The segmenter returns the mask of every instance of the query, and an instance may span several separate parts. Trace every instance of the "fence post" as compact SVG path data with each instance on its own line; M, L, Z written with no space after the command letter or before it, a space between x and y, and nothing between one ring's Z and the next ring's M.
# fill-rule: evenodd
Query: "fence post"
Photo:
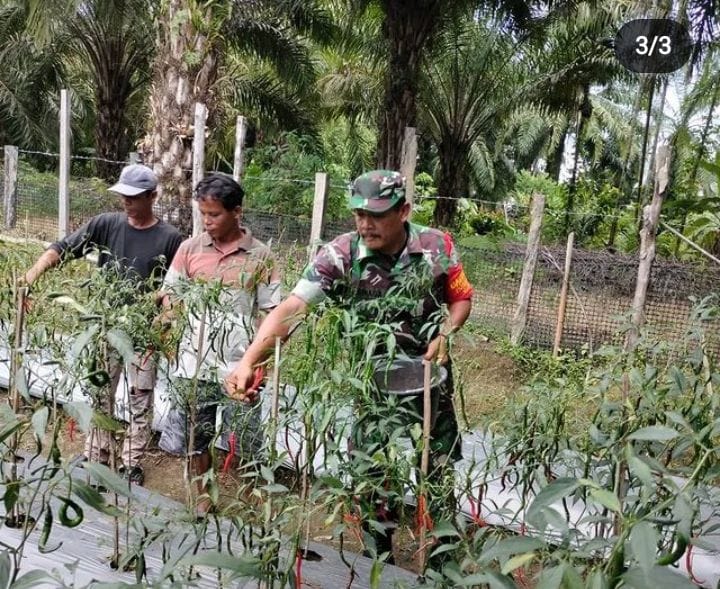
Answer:
M128 153L128 160L129 164L137 164L141 163L140 157L140 153L137 151L132 151Z
M236 130L234 155L233 178L239 183L244 170L244 157L243 153L247 130L246 119L244 116L238 115L236 121Z
M656 252L656 236L663 199L668 184L670 159L670 148L667 144L658 148L657 167L653 197L651 203L643 208L643 224L640 234L640 250L637 281L632 305L631 326L627 333L625 344L625 352L633 349L637 341L640 329L645 321L645 306L650 275Z
M311 259L317 250L322 240L322 236L324 227L324 216L328 195L328 190L327 173L321 172L315 173L315 187L311 228L308 249L308 255Z
M206 106L202 103L196 103L195 108L193 144L192 191L204 176L205 135L206 120L207 114ZM192 229L192 236L198 236L202 231L202 217L200 213L197 201L191 195L193 224Z
M414 176L417 158L417 142L416 129L413 127L406 127L405 129L402 147L401 167L400 172L406 179L406 199L410 204L412 213L412 206L414 202Z
M569 287L574 241L574 231L568 235L565 260L564 272L559 304L553 351L553 356L557 357L559 353L565 317L567 298Z
M4 224L6 229L12 229L16 227L17 213L17 207L18 159L18 147L14 146L4 145L4 205L5 215Z
M522 276L518 293L516 310L512 321L511 338L511 343L515 345L519 344L526 325L528 307L538 253L542 220L545 201L544 195L534 192L532 201L531 216L531 221Z
M71 115L69 94L67 89L61 89L60 113L59 162L58 211L58 236L61 240L69 233L69 187L70 165L70 115Z

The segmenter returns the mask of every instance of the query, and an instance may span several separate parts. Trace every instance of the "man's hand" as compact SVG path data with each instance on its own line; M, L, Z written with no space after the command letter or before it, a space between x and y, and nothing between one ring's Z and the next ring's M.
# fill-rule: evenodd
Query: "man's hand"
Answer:
M27 281L27 275L23 275L18 277L15 284L15 291L17 298L17 303L20 304L20 298L22 295L22 303L24 311L26 314L32 311L33 303L30 293L30 287L31 283ZM21 293L21 289L25 288L24 294Z
M225 388L229 397L235 400L245 403L252 403L258 398L258 387L253 387L255 380L255 368L241 361L229 375L225 380Z
M432 340L429 345L426 354L424 355L424 359L431 362L435 361L440 365L446 364L449 358L447 351L447 336L442 334Z

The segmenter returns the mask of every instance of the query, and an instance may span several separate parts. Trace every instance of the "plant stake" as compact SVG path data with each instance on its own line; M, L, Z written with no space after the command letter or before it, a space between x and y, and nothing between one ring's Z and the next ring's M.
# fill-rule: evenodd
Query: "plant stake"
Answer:
M13 413L17 415L20 409L20 395L18 387L18 375L22 366L22 343L24 331L25 313L29 288L25 286L17 288L17 302L14 337L9 379L9 386ZM16 430L12 435L10 449L10 479L12 483L17 482L17 464L18 460L17 451L19 443L19 436ZM16 502L14 502L11 511L5 518L7 525L20 527L25 516L20 513Z
M432 361L424 361L423 398L423 418L421 468L420 489L417 508L420 522L420 547L419 554L421 575L424 576L425 570L427 563L427 546L426 537L428 529L427 505L426 492L426 481L429 469L430 441L431 417L431 377Z

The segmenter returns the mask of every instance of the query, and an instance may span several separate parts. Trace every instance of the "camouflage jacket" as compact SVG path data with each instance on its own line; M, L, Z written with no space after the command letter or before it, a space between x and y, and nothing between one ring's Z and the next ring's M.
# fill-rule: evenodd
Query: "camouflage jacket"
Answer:
M405 248L397 257L384 255L367 248L357 232L345 233L322 247L311 263L306 268L292 293L310 304L317 304L328 296L343 305L351 306L370 322L397 324L398 342L407 353L416 353L425 349L427 342L435 336L442 321L442 306L456 301L471 299L473 290L466 277L451 237L440 230L407 223L408 238Z

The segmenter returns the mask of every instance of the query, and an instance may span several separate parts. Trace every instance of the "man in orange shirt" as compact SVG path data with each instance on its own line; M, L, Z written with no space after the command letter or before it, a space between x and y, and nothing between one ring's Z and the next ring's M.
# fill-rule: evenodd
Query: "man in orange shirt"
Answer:
M160 448L172 453L191 455L190 470L197 483L198 497L196 508L198 516L204 516L211 505L202 476L211 469L209 446L215 438L216 410L227 400L221 383L242 357L252 338L254 327L260 312L268 311L279 304L281 295L279 272L269 248L253 236L249 228L241 225L244 190L229 175L214 172L198 183L195 192L205 231L181 244L165 277L163 288L168 294L170 304L181 302L191 303L185 295L191 282L204 281L211 290L217 287L218 299L210 303L204 300L187 314L187 325L179 347L176 366L173 372L174 405L160 439ZM240 406L233 408L242 426L252 427L259 422L259 407ZM195 447L188 448L192 428ZM249 442L259 443L257 432Z

